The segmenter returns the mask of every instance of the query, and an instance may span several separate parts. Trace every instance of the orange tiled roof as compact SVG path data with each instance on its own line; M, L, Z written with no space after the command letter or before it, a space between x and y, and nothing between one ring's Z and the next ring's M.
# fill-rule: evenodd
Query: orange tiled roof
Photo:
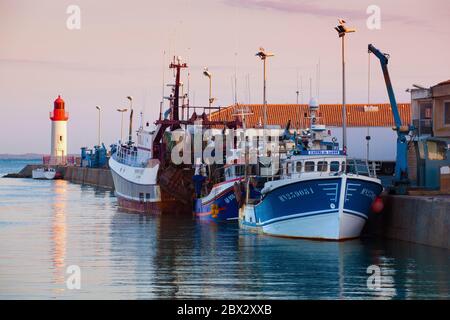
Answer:
M394 123L393 116L391 111L390 104L371 104L370 106L378 107L373 111L367 111L364 104L347 104L347 126L352 127L393 127ZM310 121L305 115L309 116L308 104L267 104L267 121L268 125L276 125L285 126L290 119L293 126L303 128L309 127ZM254 127L263 121L263 105L259 104L253 104L247 105L239 103L238 108L234 105L224 108L211 114L211 120L223 121L226 120L232 120L235 110L242 107L246 107L251 110L252 115L246 115L246 121L247 127ZM328 126L342 126L342 104L321 104L319 111L319 122ZM398 106L403 125L411 123L411 108L409 103L400 103Z
M450 84L450 79L445 81L444 81L437 84L436 86L438 86Z

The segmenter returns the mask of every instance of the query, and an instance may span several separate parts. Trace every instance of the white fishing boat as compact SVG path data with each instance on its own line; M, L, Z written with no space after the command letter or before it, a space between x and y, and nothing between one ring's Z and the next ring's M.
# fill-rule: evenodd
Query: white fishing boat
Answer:
M137 132L137 144L133 145L131 141L127 144L118 144L115 151L114 149L109 160L109 165L113 178L116 196L121 207L132 211L154 213L161 213L163 203L167 204L173 202L171 197L167 195L165 197L157 182L158 173L160 166L160 160L152 158L152 152L154 132L142 127Z

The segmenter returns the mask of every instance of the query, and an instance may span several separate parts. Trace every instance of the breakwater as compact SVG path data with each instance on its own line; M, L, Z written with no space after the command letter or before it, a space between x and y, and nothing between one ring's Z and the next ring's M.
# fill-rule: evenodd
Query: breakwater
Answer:
M58 166L48 166L55 169L60 175L63 179L71 182L83 184L87 184L104 188L114 189L113 179L109 168L92 168L73 166ZM4 176L6 178L32 178L32 170L43 166L41 165L36 165L27 165L21 170L17 173L11 173Z
M78 167L72 166L74 167L66 167L63 177L65 180L76 183L87 184L96 186L104 188L114 189L114 186L111 172L109 168L96 168Z

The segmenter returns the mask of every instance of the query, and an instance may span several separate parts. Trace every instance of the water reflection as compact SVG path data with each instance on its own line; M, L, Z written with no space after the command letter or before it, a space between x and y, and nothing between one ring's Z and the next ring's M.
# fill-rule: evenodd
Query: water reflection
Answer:
M169 214L154 216L125 213L118 209L116 199L110 191L59 181L14 180L10 182L0 179L0 197L8 200L0 202L0 298L56 298L175 299L179 298L270 299L403 299L450 298L450 251L398 241L366 239L337 243L287 239L264 236L240 230L237 224L218 224L199 223L190 216ZM72 264L80 265L82 272L82 290L68 290L65 285L66 267ZM372 265L380 266L382 290L370 290L367 285L367 268Z
M52 207L52 217L53 215L51 232L52 248L53 273L54 275L55 291L64 291L65 275L66 242L66 222L67 182L63 180L55 180L52 184L53 199L51 207Z
M169 215L151 216L129 215L118 213L113 219L111 236L114 244L126 249L127 258L135 262L134 269L137 296L149 298L226 298L335 299L370 299L417 298L423 295L423 282L417 284L417 264L425 263L421 260L422 250L415 245L390 241L380 242L368 239L340 242L325 242L277 238L245 232L239 229L237 224L212 224L198 223L190 217ZM367 269L372 264L381 268L381 289L370 290L367 285L368 274ZM439 296L448 296L448 272L440 272L436 275L443 277L433 284L438 286ZM438 260L432 266L449 266L448 256L437 251ZM436 248L428 248L428 257Z

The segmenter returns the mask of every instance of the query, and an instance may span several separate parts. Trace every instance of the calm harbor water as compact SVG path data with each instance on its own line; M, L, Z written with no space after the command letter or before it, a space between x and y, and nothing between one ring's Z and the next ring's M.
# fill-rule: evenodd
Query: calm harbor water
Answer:
M0 179L0 298L7 299L172 299L176 298L251 299L450 299L450 251L398 241L384 241L364 239L338 243L276 238L240 231L237 224L218 225L198 223L189 216L164 215L160 216L147 216L123 212L119 209L113 192L63 181L37 181L30 179ZM79 290L67 289L67 266L76 265L81 268L81 286ZM367 268L372 265L379 266L381 271L381 289L375 290L367 287ZM17 171L22 167L20 162Z

